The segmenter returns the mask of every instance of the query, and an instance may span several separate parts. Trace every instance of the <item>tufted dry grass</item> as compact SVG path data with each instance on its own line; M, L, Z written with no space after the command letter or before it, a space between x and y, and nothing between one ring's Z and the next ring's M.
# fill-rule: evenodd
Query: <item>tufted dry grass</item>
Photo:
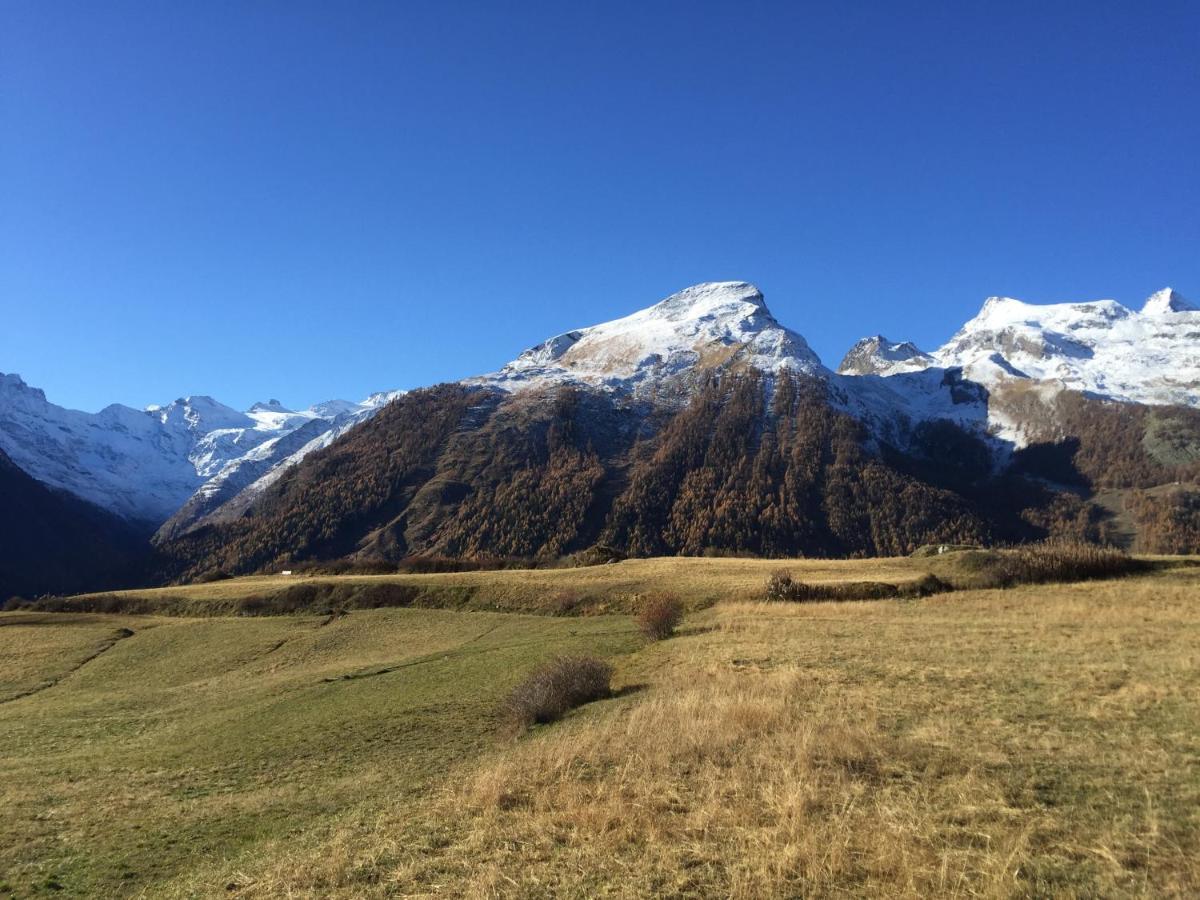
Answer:
M727 603L692 618L677 639L641 649L618 666L619 695L464 764L427 797L371 805L342 819L307 843L268 846L239 861L239 896L704 897L885 896L889 897L1194 896L1200 889L1200 587L1194 570L1112 582L964 592L921 600L807 604ZM210 873L209 884L233 869Z

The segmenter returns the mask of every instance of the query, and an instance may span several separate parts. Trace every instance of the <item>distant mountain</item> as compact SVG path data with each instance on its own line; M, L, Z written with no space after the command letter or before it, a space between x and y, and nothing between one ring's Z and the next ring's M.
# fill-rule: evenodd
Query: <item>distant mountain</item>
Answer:
M921 351L911 342L893 342L880 335L859 340L843 359L837 370L839 374L849 375L886 374L921 370L935 365L933 358Z
M262 441L240 456L233 457L195 491L190 498L161 525L155 536L156 541L167 540L205 523L237 516L260 493L289 468L314 451L323 448L360 423L372 417L385 405L400 396L403 392L380 392L357 404L344 401L332 401L318 405L307 411L318 413L298 424L294 419L286 423L292 427Z
M1058 384L1050 395L1025 398L1023 427L996 418L993 389L914 347L877 337L860 343L838 374L824 367L801 336L777 323L757 289L743 281L698 285L622 319L564 333L534 346L495 373L408 394L371 420L282 472L265 489L160 547L187 578L212 569L241 572L328 558L396 559L414 553L459 556L556 556L600 545L631 554L730 552L775 555L893 554L933 541L1020 541L1050 534L1105 540L1105 512L1087 501L1087 491L1107 487L1134 489L1192 476L1200 456L1200 417L1168 406L1162 416L1141 404L1110 404ZM1157 433L1179 453L1163 456L1144 439ZM1046 423L1069 422L1071 445Z
M960 368L965 378L990 388L1034 383L1080 391L1099 398L1158 405L1200 406L1200 310L1169 287L1152 295L1138 312L1112 300L1036 305L1009 298L993 297L945 345L930 354L881 354L857 361L854 374L892 375L927 367Z
M0 497L3 503L0 519L0 603L17 594L30 597L50 592L73 592L133 583L142 577L150 553L145 534L120 518L66 492L53 490L22 471L0 450Z
M15 376L0 376L0 447L37 479L151 527L168 577L193 577L214 569L239 573L312 559L347 557L395 559L415 552L467 556L552 556L600 545L631 554L721 552L823 555L902 553L928 541L1017 541L1053 534L1104 540L1143 533L1165 535L1155 546L1200 546L1191 486L1200 476L1200 311L1170 289L1154 294L1138 312L1109 300L1041 306L995 297L934 353L877 335L855 344L835 372L825 367L801 335L776 321L757 288L743 281L698 284L621 319L568 331L533 346L496 372L406 394L382 392L361 403L330 401L296 413L272 399L240 412L201 396L142 411L114 405L95 415L62 410Z
M49 402L41 390L28 386L18 375L0 373L0 448L22 469L46 485L68 491L130 521L157 526L180 509L193 495L219 492L243 464L251 464L260 475L266 460L273 465L293 458L299 448L278 445L279 439L305 426L319 430L335 429L370 416L394 394L376 395L360 404L337 400L300 412L289 411L276 402L255 404L248 412L239 412L206 396L183 397L169 404L138 410L115 403L94 414L65 409Z

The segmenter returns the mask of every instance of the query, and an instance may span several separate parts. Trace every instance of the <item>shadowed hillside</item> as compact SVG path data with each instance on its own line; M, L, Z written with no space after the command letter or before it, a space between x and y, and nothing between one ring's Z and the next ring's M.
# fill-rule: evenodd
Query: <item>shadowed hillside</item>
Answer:
M0 496L3 506L0 516L0 601L12 595L29 595L50 592L73 592L141 582L141 569L149 556L148 529L142 531L124 520L70 494L48 488L25 473L0 450Z

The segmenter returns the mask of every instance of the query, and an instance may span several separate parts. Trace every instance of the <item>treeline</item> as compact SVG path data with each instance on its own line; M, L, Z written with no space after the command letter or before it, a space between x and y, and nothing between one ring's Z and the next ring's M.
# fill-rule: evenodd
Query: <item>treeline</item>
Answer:
M1134 491L1127 497L1126 506L1136 522L1138 533L1138 549L1143 552L1167 554L1200 554L1200 486L1182 486L1156 491Z

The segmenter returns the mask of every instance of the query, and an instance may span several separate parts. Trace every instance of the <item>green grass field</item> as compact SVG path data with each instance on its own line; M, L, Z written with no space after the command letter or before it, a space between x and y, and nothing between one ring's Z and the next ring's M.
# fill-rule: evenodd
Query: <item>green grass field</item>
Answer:
M495 705L514 678L540 660L559 652L627 653L637 645L628 619L598 616L584 620L434 611L380 610L359 612L331 621L309 617L186 619L8 614L0 621L0 770L4 771L0 824L0 886L20 897L43 890L91 897L158 889L198 865L225 859L264 840L287 837L373 796L418 796L456 764L491 748Z
M1180 567L1117 581L952 593L922 600L799 604L752 602L775 561L649 559L590 569L395 577L475 589L465 609L358 609L341 616L212 616L269 580L249 579L139 593L214 605L205 617L13 612L0 616L0 896L799 896L1190 896L1200 882L1200 568ZM514 740L499 729L497 706L511 685L543 659L581 651L616 663L618 694ZM658 588L680 591L694 608L676 638L648 645L627 615L641 594ZM902 580L922 573L913 560L788 563L807 580ZM470 604L536 608L531 599L560 589L590 592L589 616L548 616L470 610Z

